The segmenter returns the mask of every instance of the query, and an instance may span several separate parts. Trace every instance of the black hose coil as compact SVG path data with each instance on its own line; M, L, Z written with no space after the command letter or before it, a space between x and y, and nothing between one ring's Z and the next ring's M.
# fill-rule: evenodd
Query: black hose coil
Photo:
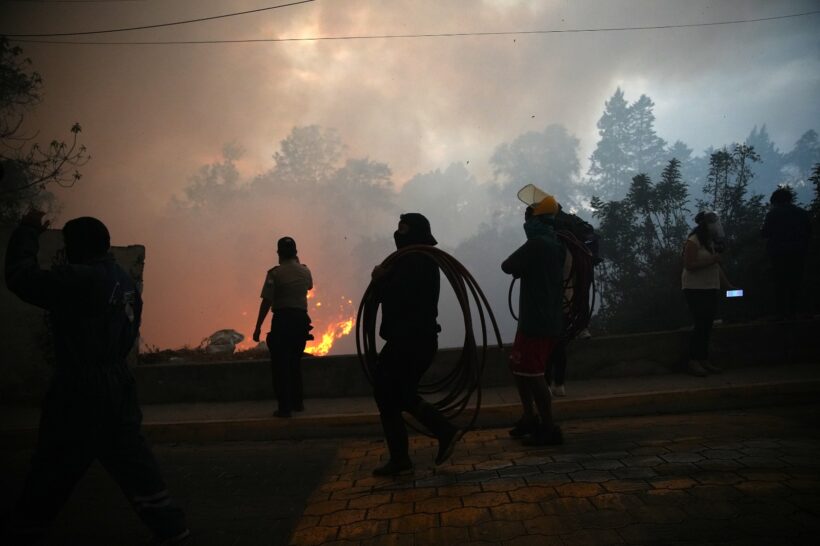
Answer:
M563 337L569 340L574 339L583 329L587 327L594 310L596 291L594 281L594 267L593 256L589 249L570 232L566 230L559 230L557 235L572 258L572 267L563 281L563 310L564 318ZM510 312L514 319L519 320L514 311L512 300L513 290L516 279L512 279L508 293L508 304ZM567 291L572 288L572 296L567 298ZM590 291L593 293L590 301Z
M472 428L478 416L481 402L481 379L487 358L487 317L491 324L500 350L502 346L501 335L488 301L475 279L464 266L448 253L429 245L410 245L391 254L380 265L387 269L400 258L409 254L422 254L434 260L453 288L464 319L464 343L456 365L439 379L420 383L418 391L421 395L438 395L435 400L428 400L448 419L453 419L465 411L474 394L477 400L467 428ZM376 346L376 321L378 309L381 304L371 281L362 297L356 320L356 343L357 353L364 372L371 385L378 357ZM470 307L470 296L478 312L481 330L481 348L480 357L474 334L472 313ZM418 429L412 422L407 422L411 427L425 434L430 435L427 431Z

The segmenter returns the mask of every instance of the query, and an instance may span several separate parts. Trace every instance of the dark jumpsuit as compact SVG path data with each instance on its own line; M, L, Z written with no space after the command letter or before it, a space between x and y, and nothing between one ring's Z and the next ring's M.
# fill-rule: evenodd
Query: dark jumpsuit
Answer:
M183 511L172 503L155 458L140 431L142 415L138 404L134 379L125 361L138 336L142 304L140 295L131 277L108 256L82 264L58 266L50 270L40 269L37 261L39 230L23 224L12 235L7 250L5 267L6 283L10 290L23 300L48 311L55 346L56 368L43 404L36 449L9 531L18 538L36 540L42 536L94 460L98 460L117 482L142 520L159 539L177 536L186 530Z
M386 342L379 355L374 380L374 392L391 460L401 462L408 461L408 434L401 412L405 411L411 414L438 438L445 438L456 430L433 405L424 401L417 393L419 382L432 363L438 347L437 307L440 289L440 278L437 264L431 258L418 254L411 254L401 257L390 269L388 274L377 282L376 289L382 304L382 321L379 334Z

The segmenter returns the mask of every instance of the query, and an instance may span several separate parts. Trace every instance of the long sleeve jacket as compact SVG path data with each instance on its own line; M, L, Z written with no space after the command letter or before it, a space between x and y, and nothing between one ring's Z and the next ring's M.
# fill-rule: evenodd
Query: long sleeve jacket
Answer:
M531 337L559 337L562 332L563 316L562 312L563 284L563 265L565 257L565 250L553 233L551 237L535 237L529 239L502 263L502 271L520 279L519 312L518 330L525 335Z
M141 317L142 301L133 279L109 255L86 263L56 266L49 270L40 268L37 258L39 247L39 229L22 225L13 232L7 248L5 264L5 277L8 288L24 301L48 311L55 349L56 363L56 380L86 387L92 392L113 377L131 377L125 360L138 336Z
M440 286L440 276L437 264L429 257L418 254L410 254L402 257L392 266L387 274L377 282L377 292L382 303L382 320L379 335L387 341L413 340L422 337L436 336L440 328L437 321Z

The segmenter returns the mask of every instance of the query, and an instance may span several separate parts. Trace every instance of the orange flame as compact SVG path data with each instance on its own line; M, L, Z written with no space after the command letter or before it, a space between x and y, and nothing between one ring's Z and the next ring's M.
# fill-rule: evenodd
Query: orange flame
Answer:
M304 352L316 356L324 356L329 352L335 340L339 339L347 335L351 332L356 320L351 317L346 320L330 324L322 335L321 340L311 342L311 344L305 348Z
M345 296L340 296L337 313L333 311L334 304L317 300L317 290L313 289L306 293L314 323L320 323L314 333L317 339L308 343L304 352L316 356L323 356L328 354L335 341L350 334L355 324L355 317L352 306L354 301ZM255 348L257 344L249 336L236 346L236 350L241 351ZM242 311L241 315L246 321L249 317L249 311ZM322 324L327 324L321 337L318 333ZM328 314L334 315L331 319Z

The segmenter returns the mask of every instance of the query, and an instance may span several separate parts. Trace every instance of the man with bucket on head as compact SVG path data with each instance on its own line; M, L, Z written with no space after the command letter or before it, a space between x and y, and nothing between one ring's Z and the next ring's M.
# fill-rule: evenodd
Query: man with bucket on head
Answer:
M524 230L528 240L501 264L503 271L521 280L518 327L510 358L510 366L522 404L523 416L515 426L522 433L517 436L531 435L523 440L525 445L554 445L563 443L561 430L553 421L551 407L551 395L544 376L551 353L560 342L563 328L563 268L566 251L555 235L554 221L559 209L558 204L553 196L547 195L535 204L526 208Z

